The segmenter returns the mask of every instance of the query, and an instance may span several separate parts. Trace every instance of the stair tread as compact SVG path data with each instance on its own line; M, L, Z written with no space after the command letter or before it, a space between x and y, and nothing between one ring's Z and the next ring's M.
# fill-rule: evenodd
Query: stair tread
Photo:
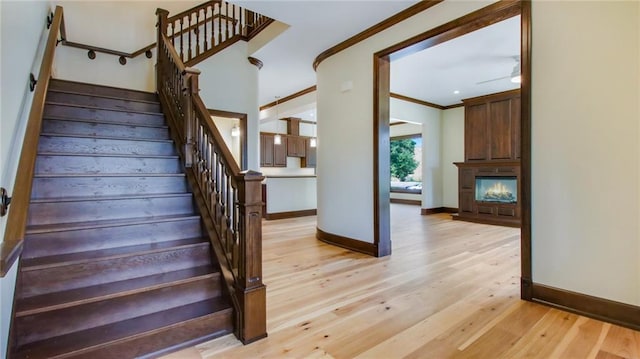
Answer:
M50 88L52 88L59 84L68 84L73 85L88 86L94 88L100 88L113 90L117 91L130 92L142 94L152 96L157 98L157 93L150 91L140 90L114 86L98 84L71 80L55 78L50 78Z
M76 118L51 115L43 114L43 120L56 120L78 122L82 122L100 124L118 125L134 127L142 127L161 128L165 129L169 127L166 125L141 124L127 122L92 119L82 119Z
M160 102L158 101L147 100L131 98L123 97L112 96L101 94L90 94L83 92L68 90L51 88L47 91L52 92L77 95L89 97L96 97L117 100L121 100L126 101L143 103L152 104L160 104ZM147 92L142 92L145 93Z
M175 271L97 285L81 288L51 293L21 299L17 302L16 317L31 315L44 312L103 300L161 288L191 281L201 280L207 278L212 278L220 274L212 266L207 265Z
M26 258L22 260L22 271L41 270L47 268L63 266L88 262L93 262L122 257L126 257L156 252L162 252L180 247L187 247L205 245L209 244L208 240L201 238L191 238L185 239L144 244L80 252L33 258Z
M153 198L187 197L191 197L193 194L186 192L178 192L176 193L158 193L132 194L122 195L100 196L67 196L59 198L32 198L29 203L49 203L72 202L97 201L114 200L142 199Z
M180 157L177 155L151 155L141 154L143 155L135 154L121 154L87 153L83 153L49 152L38 152L38 156L64 156L87 157L116 157L125 158L129 157L134 158L159 158L176 159Z
M90 110L97 110L117 112L128 113L141 114L161 116L165 115L161 112L157 112L143 111L127 109L114 108L94 106L60 102L47 100L44 105L62 106L87 109Z
M190 320L211 316L230 315L232 310L227 302L219 297L155 313L103 326L51 338L37 342L30 343L18 349L16 357L30 358L51 357L65 353L77 352L95 349L119 342L131 340L163 330L171 329L172 326L181 325ZM229 330L226 328L212 328L212 333L216 330Z
M121 219L113 219L90 221L66 223L39 225L34 225L26 227L26 234L31 234L47 232L56 232L77 230L121 226L172 221L179 221L189 219L201 218L199 215L192 214L187 215L155 216L133 218Z
M115 136L93 135L70 134L62 133L41 133L40 136L43 137L55 137L78 138L88 139L111 140L124 141L147 142L173 143L173 140L169 139L147 138L129 137Z
M104 174L86 173L56 173L52 174L44 173L40 173L38 174L34 174L34 178L70 178L81 177L85 178L92 177L137 177L135 178L144 177L185 177L185 173L108 173Z

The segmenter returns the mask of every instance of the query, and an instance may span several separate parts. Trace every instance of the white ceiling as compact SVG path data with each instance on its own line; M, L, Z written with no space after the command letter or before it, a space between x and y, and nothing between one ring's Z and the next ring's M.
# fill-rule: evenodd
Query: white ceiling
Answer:
M263 105L275 101L275 96L285 97L316 84L316 75L312 65L317 55L333 46L418 2L414 0L374 1L369 0L349 1L316 1L300 0L296 1L252 0L232 0L232 2L278 20L290 26L286 31L252 55L265 63L259 74L259 104Z
M520 55L520 16L516 16L427 49L415 54L391 62L391 92L445 106L459 104L461 99L469 98L518 88L519 84L510 82L510 76L517 62L514 57ZM504 79L477 84L477 83L498 78ZM453 91L460 91L456 95Z
M259 74L259 104L263 105L275 101L276 96L284 97L316 84L316 74L312 66L314 59L325 50L368 28L416 3L416 0L379 0L335 1L299 0L295 1L259 0L232 0L232 2L290 25L286 31L252 55L262 61L264 65ZM506 79L478 85L477 82L508 76L517 62L512 58L520 52L519 16L463 36L393 62L391 68L391 92L445 106L459 103L461 99L513 89L519 86ZM455 89L461 93L454 94Z

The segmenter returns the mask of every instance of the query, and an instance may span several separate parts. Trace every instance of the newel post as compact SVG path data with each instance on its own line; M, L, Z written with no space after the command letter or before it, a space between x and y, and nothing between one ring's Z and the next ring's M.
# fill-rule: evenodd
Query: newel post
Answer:
M200 71L194 68L185 68L183 75L183 95L184 127L184 153L185 167L190 168L193 162L194 146L195 118L195 112L193 108L193 96L198 94L199 88L198 78Z
M156 79L156 88L159 94L162 82L162 72L164 68L162 62L164 59L164 53L160 53L164 51L164 45L162 37L166 30L168 25L168 16L169 12L165 9L157 8L156 13L158 17L157 30L157 46Z
M262 281L262 182L264 178L261 173L252 171L243 171L238 178L238 199L240 226L240 232L238 276L235 289L241 310L238 314L238 320L237 337L245 344L258 340L267 336L266 327L266 288Z

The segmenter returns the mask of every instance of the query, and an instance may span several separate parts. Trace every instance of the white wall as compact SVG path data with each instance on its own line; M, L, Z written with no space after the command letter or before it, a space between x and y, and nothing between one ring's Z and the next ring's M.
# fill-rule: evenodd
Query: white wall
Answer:
M247 43L240 41L195 66L202 72L199 78L200 95L207 108L247 114L247 159L248 169L259 171L259 140L258 103L258 68L248 62Z
M441 128L442 132L441 137L442 173L443 192L442 205L449 208L458 208L458 169L452 162L464 162L464 106L441 111L442 124Z
M200 1L187 0L183 1L60 1L55 2L64 8L67 41L76 42L129 53L136 51L156 41L156 8L163 8L174 14L188 9L200 3ZM126 65L120 65L117 56L97 53L96 59L90 60L87 55L88 51L64 46L58 46L55 59L56 69L55 78L149 91L155 92L155 82L154 67L156 60L155 47L152 59L147 59L144 55L128 60Z
M28 88L29 73L33 73L37 78L48 31L44 20L52 8L49 2L43 1L38 2L0 1L0 109L1 114L0 131L0 186L5 187L12 196L17 167L33 95ZM5 358L17 269L16 262L6 275L0 279L0 358ZM0 217L0 241L4 238L7 216Z
M533 2L532 97L532 224L533 282L640 306L640 239L639 222L640 101L639 44L640 2Z
M211 116L214 123L218 129L225 143L231 152L239 167L243 167L240 162L241 158L240 140L241 136L245 136L242 133L236 137L232 136L232 129L236 126L240 127L240 120L236 118L229 118L225 117Z
M280 178L267 177L267 213L274 213L296 211L315 209L317 205L316 196L316 177Z
M487 5L489 3L479 1L441 3L323 61L317 69L318 128L318 191L319 195L318 210L318 227L327 232L367 242L373 242L373 182L370 178L373 174L373 97L373 53ZM442 202L442 198L432 194L430 201L424 205L429 206ZM351 89L345 92L340 90L350 84ZM436 133L440 134L440 129L434 127ZM424 196L430 196L426 190ZM428 157L426 163L432 160Z

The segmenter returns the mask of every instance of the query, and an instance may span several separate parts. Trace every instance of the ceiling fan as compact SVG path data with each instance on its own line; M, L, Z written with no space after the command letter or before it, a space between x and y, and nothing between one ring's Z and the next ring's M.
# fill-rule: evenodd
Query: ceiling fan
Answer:
M510 78L512 83L521 83L521 77L520 70L521 72L520 61L520 56L518 55L514 55L516 56L512 56L512 57L516 62L510 75L496 78L488 80L482 81L476 83L477 85L486 83L505 79Z

